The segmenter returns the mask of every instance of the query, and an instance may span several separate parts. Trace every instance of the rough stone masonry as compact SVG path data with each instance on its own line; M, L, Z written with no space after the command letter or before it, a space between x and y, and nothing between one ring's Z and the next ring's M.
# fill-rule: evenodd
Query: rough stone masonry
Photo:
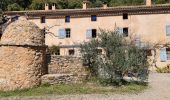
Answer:
M45 70L46 70L44 65L45 57L45 41L44 36L41 30L34 23L30 22L21 16L18 20L12 23L7 27L2 36L0 43L0 90L5 91L20 89L27 88L31 88L31 87L39 85L41 81L41 76L45 74Z

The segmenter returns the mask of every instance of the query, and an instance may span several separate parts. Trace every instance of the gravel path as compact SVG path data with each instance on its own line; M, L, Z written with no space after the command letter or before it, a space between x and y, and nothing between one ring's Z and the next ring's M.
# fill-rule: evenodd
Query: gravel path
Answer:
M163 74L151 73L149 78L150 84L150 88L146 90L142 93L138 94L96 94L78 95L74 95L58 96L54 95L43 97L13 97L0 99L1 100L170 100L170 74Z

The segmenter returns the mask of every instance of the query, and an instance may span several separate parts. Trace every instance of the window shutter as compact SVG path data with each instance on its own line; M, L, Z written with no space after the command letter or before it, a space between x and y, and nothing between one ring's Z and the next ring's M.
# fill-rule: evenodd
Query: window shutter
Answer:
M118 28L117 31L119 35L123 35L123 28Z
M64 39L66 37L66 33L65 29L59 29L59 39Z
M87 39L91 39L92 37L92 29L87 29L86 33L86 37Z
M135 44L137 47L141 47L141 43L140 38L136 38L135 40Z
M160 59L163 63L164 62L167 60L166 49L167 48L161 48L160 51Z
M170 25L166 26L166 35L169 36L170 36Z

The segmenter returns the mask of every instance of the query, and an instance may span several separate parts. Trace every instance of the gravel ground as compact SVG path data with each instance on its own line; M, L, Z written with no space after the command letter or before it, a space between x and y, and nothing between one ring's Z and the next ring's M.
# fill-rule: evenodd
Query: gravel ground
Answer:
M150 84L150 88L146 90L142 93L138 94L96 94L78 95L72 95L58 96L54 95L38 97L14 97L4 98L0 98L0 100L170 100L170 74L163 74L151 73L149 78Z

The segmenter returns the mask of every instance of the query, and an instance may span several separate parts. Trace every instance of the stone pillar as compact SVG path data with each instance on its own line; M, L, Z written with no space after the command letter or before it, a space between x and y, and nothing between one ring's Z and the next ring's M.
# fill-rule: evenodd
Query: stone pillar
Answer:
M30 88L39 85L41 82L41 76L45 74L45 51L46 47L44 41L45 43L45 40L42 31L33 23L25 19L19 18L20 19L12 23L8 26L7 27L2 36L0 43L0 90L5 91L7 91L19 89Z

